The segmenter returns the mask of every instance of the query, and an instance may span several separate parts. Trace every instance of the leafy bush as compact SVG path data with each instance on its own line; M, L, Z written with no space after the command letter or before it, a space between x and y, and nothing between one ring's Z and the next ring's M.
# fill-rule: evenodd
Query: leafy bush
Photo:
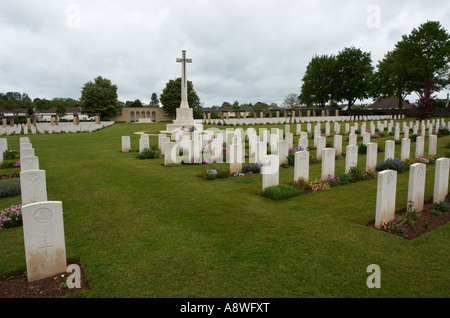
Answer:
M372 171L364 169L360 167L352 167L349 172L349 174L351 177L353 182L363 181L364 180L376 178L376 173Z
M0 230L4 229L9 228L20 226L22 225L22 209L21 205L12 205L11 207L1 211L0 214Z
M312 188L310 184L307 179L301 178L296 181L289 183L289 185L291 185L295 187L301 191L303 194L303 192L307 192L312 191Z
M294 165L295 163L295 153L291 152L289 152L287 157L288 161L288 165Z
M376 171L393 170L394 170L401 173L406 171L409 170L410 165L406 162L404 162L398 159L388 159L386 160L381 162L377 164L376 169Z
M14 150L8 150L3 153L3 159L6 160L13 160L18 158L19 152Z
M147 148L142 151L143 152L138 155L138 158L142 160L145 159L156 159L161 157L161 153L157 147L155 146L150 147L152 148Z
M329 175L325 179L324 177L323 181L328 183L330 187L335 187L340 185L340 181L339 177Z
M261 171L261 165L256 163L251 163L249 164L245 164L242 169L243 172L246 173L260 173Z
M441 215L443 211L444 213L448 212L448 203L447 198L445 201L438 203L434 203L433 206L433 211L432 209L431 213L437 215Z
M1 163L0 168L1 169L7 169L16 167L20 167L20 161L14 160L5 160Z
M351 183L352 181L352 176L350 174L342 173L338 175L339 180L339 184L342 185L346 185Z
M413 228L414 228L417 221L417 219L422 215L417 211L419 210L414 209L413 210L411 206L408 206L408 208L404 216L397 216L397 220L401 222L403 224L407 226L409 225L410 226Z
M415 134L413 134L409 136L409 139L411 139L411 141L414 141L414 143L419 135Z
M261 192L261 196L265 197L269 199L277 201L286 199L300 195L301 193L296 187L289 185L278 185L276 186L268 187Z
M12 196L19 195L21 192L20 183L20 179L18 178L13 178L11 179L5 179L0 181L0 198L10 197Z
M450 135L450 131L448 127L444 126L440 126L439 129L439 134L444 135Z
M363 144L360 144L358 147L358 153L361 154L367 154L367 145Z

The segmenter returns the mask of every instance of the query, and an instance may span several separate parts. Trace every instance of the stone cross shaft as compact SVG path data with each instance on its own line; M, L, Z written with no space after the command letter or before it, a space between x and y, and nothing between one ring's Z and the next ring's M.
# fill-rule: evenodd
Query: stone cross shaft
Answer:
M186 63L192 63L192 59L187 59L186 56L186 52L184 49L182 52L182 58L177 58L176 62L182 63L182 68L181 89L181 101L180 108L189 108L187 97L187 86L186 67Z

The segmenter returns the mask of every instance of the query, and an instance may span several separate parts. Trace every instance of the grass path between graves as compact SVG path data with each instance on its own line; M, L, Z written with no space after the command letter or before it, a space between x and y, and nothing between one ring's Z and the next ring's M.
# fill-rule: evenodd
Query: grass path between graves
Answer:
M412 241L361 225L375 218L376 189L377 181L371 180L306 195L275 203L257 195L261 191L262 177L258 175L209 181L197 177L200 166L163 167L163 159L138 160L135 153L121 153L121 136L131 135L132 149L137 150L139 136L133 133L140 131L164 130L166 124L117 124L94 133L35 135L28 136L40 161L40 168L46 171L48 199L63 202L67 259L79 259L86 271L92 289L71 297L275 297L289 298L312 297L450 297L450 228L448 224ZM0 276L25 270L23 231L21 227L0 231ZM381 289L369 289L365 283L369 275L366 271L369 264L378 264L381 270ZM408 176L407 172L398 174L396 207L406 206ZM426 173L426 199L433 196L434 166L429 164ZM450 136L438 137L438 154L449 153ZM20 203L20 196L0 199L1 209ZM280 171L280 183L293 180L293 167ZM320 178L321 164L311 164L310 179ZM19 149L19 136L7 136L9 149ZM344 172L345 160L337 160L336 173ZM365 156L358 155L358 164L365 166ZM382 144L392 136L371 140ZM150 143L156 145L158 137L150 135ZM284 128L284 124L258 127ZM396 145L396 158L400 157L400 145ZM348 137L343 137L343 150L348 143ZM416 146L413 142L411 148L412 155ZM385 153L378 153L379 162ZM295 125L291 124L291 132L295 132Z

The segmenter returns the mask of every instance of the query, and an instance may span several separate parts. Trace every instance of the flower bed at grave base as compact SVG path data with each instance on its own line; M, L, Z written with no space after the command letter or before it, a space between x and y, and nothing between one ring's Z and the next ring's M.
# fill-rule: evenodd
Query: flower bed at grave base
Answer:
M400 209L395 212L395 219L390 222L384 222L382 229L375 229L375 220L372 220L362 225L384 232L402 237L409 240L412 240L425 234L443 225L447 224L450 220L450 214L448 211L448 196L445 201L439 204L433 204L433 198L429 199L424 202L424 207L422 211L418 212L406 207Z

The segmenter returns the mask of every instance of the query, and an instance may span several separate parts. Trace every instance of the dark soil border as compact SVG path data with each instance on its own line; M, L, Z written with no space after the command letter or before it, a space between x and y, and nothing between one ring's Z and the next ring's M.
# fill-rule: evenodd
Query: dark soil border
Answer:
M423 211L419 212L420 216L418 219L414 228L408 226L408 230L405 236L403 236L405 239L412 240L432 231L437 228L446 224L450 221L450 212L444 212L440 215L430 214L433 209L433 198L424 201L424 207ZM394 214L402 216L407 212L407 207L396 210ZM375 220L366 223L362 224L369 227L375 229ZM381 228L375 230L386 232L395 235L400 236L396 234L390 233L388 229Z
M81 272L81 288L68 288L66 283L68 278L72 273L63 272L48 278L32 282L28 282L26 272L9 276L4 276L0 277L0 298L60 298L69 295L88 290L90 289L90 285L86 277L86 273L82 266L78 260L68 261L68 264L76 264L80 266Z

